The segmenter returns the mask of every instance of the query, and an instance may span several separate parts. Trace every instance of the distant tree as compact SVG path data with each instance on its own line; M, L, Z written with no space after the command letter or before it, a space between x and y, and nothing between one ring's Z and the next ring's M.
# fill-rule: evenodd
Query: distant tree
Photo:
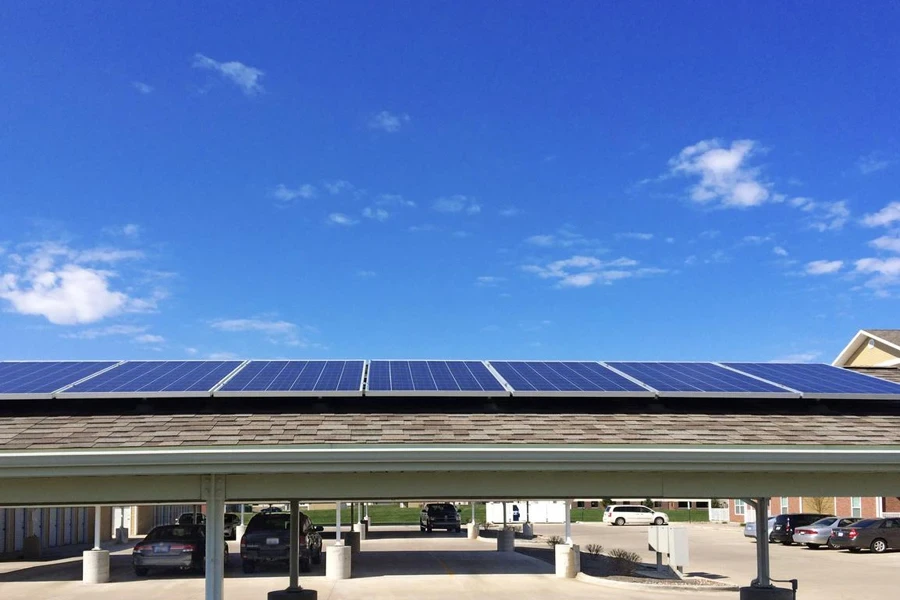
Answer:
M712 498L714 499L711 499L711 508L726 508L726 504L720 499L716 498Z
M817 513L822 513L831 512L831 498L827 497L808 497L806 501L811 510Z
M653 508L654 507L654 503L652 499L650 498L646 498L643 503L643 505L649 508Z

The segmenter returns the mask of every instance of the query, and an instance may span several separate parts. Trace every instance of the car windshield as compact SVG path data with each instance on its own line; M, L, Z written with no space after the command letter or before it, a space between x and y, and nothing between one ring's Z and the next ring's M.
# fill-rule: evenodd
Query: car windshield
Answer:
M152 542L157 541L188 540L200 537L202 528L197 526L162 526L153 529L146 537L146 541Z
M864 519L853 524L849 527L856 528L865 528L881 521L878 519Z
M450 504L444 504L440 505L429 505L428 510L429 514L440 514L455 515L456 514L456 510L454 506Z
M828 518L823 518L816 521L811 524L811 526L832 526L838 519L834 517L826 517Z
M271 514L259 514L252 519L248 525L248 530L254 531L257 530L285 530L290 528L290 514L269 513Z

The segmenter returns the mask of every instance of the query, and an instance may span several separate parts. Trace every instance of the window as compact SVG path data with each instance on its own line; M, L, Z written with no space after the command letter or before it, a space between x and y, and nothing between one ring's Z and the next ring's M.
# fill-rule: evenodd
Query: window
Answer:
M745 502L737 498L734 502L734 514L739 516L745 515Z
M861 517L861 497L851 497L851 516L856 517Z
M789 509L789 498L785 497L781 497L780 514L784 514L788 513Z

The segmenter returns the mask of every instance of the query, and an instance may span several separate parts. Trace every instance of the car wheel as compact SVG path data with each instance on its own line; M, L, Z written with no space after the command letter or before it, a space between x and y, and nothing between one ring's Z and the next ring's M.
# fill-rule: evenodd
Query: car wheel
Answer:
M424 532L426 531L426 527L422 525L420 525L420 531Z
M879 538L872 541L870 545L870 550L875 553L882 553L888 548L886 541L883 539Z
M808 543L807 542L806 546L811 549L818 549L822 546L820 544Z
M134 567L134 571L136 575L137 576L142 577L147 576L149 571L146 567Z
M426 532L429 533L431 533L433 530L431 526L427 526L426 528Z
M654 520L654 524L657 526L661 526L665 524L665 522L664 518L660 517L656 517Z
M244 573L252 573L256 571L256 563L251 561L244 560L242 563L242 569Z
M299 568L300 572L302 572L306 573L311 571L311 566L310 561L307 557L307 559L302 559L299 564Z
M792 545L792 541L788 540L786 540L781 542L783 546L788 546Z
M625 525L626 520L622 517L619 517L615 519L614 524L618 526L622 526Z
M833 541L829 538L827 542L826 543L827 548L830 549L835 549L836 547L833 543Z
M850 553L856 553L860 552L861 549L860 548L852 547L848 549Z

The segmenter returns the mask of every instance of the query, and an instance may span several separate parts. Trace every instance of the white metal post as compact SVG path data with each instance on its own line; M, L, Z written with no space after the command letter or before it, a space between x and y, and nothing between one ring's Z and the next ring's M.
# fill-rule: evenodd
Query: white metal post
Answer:
M290 504L290 544L289 591L301 589L299 585L299 537L300 533L299 522L299 500L291 499Z
M101 506L98 505L94 507L94 545L93 550L101 550Z
M336 541L336 545L341 545L341 502L337 500L336 505L336 535L335 539Z
M567 499L565 502L565 543L570 545L573 544L571 533L571 501Z
M771 587L770 574L770 570L768 528L768 498L756 498L756 529L757 551L757 578L755 583L755 587Z
M525 523L530 522L529 507L529 501L526 500L525 505Z
M205 600L224 600L224 512L225 488L224 476L214 476L203 477L203 490L207 507L205 531L206 538L205 575Z
M471 523L475 524L475 501L471 501Z

